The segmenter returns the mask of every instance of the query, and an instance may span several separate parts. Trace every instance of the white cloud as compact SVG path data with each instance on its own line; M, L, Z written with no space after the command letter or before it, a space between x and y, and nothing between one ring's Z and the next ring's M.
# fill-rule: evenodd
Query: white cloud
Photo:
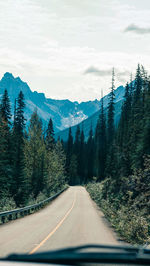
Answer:
M141 0L131 1L127 0L125 5L123 0L108 0L96 1L86 0L81 1L65 0L20 0L6 0L0 2L0 69L1 77L5 71L11 72L16 76L20 76L27 81L33 90L37 89L46 93L47 96L55 98L69 98L73 100L84 100L93 99L99 96L99 92L102 87L106 95L111 83L111 71L112 67L116 68L118 72L116 76L116 86L129 79L129 73L134 71L138 62L142 63L148 70L150 67L150 50L149 45L150 37L148 34L143 36L122 33L124 29L131 24L135 24L142 28L149 27L149 21L150 13L148 8L146 8L146 0L144 0L145 7L141 7ZM101 75L83 75L83 72L91 66L101 71Z

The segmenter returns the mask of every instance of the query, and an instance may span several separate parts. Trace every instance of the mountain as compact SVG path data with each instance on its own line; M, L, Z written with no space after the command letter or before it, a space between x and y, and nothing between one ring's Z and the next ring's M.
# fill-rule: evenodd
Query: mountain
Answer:
M98 110L98 111L80 123L78 124L81 130L83 129L85 137L85 140L87 140L89 135L89 132L92 125L93 133L95 130L97 122L100 112L100 110ZM115 124L117 125L118 122L120 118L121 110L124 96L125 90L125 89L122 85L115 90ZM60 138L61 139L64 141L67 141L69 132L69 128L66 129L57 133L55 137L56 137L56 139ZM107 112L107 108L109 100L109 94L105 96L104 95L103 100L105 112ZM72 135L74 139L75 138L76 128L77 130L77 125L76 125L72 127L71 126L72 131ZM101 100L100 103L101 105Z
M52 118L54 125L54 129L56 134L56 138L60 137L64 140L67 140L68 134L68 129L71 125L72 128L73 136L75 136L76 129L76 125L80 123L80 127L83 127L86 138L88 137L89 131L92 124L93 130L95 128L99 114L100 105L100 101L97 100L78 103L79 102L72 102L68 100L56 100L45 97L44 93L39 93L36 91L32 91L26 82L24 82L18 77L15 78L11 73L6 72L0 81L0 99L3 94L5 89L7 89L10 98L12 110L12 115L14 111L14 103L20 91L24 92L26 106L25 111L25 116L27 120L27 124L34 110L36 109L43 122L44 128L48 122L50 117ZM115 115L115 120L117 123L121 110L122 102L124 94L124 87L120 85L115 91L116 100ZM106 108L108 104L109 98L109 94L104 97L104 107Z
M72 102L68 100L56 100L45 97L44 93L32 92L30 88L27 83L22 81L19 77L15 78L11 73L6 72L3 77L0 81L0 99L3 94L5 89L7 89L10 98L12 110L12 114L14 111L14 103L21 89L24 94L26 106L25 111L25 116L28 122L33 111L37 108L37 111L43 122L45 127L50 117L52 118L54 125L55 132L57 132L64 129L77 124L84 120L93 114L99 109L100 103L98 100L79 103L77 102Z

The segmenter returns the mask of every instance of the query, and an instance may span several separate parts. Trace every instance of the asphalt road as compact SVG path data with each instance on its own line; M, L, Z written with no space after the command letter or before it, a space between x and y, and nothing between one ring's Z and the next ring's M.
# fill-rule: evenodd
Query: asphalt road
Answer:
M106 222L102 213L98 209L91 199L84 187L77 186L75 187L71 187L46 207L38 212L20 219L8 223L0 226L0 257L2 257L12 253L32 253L51 250L61 248L85 244L118 244L115 235Z

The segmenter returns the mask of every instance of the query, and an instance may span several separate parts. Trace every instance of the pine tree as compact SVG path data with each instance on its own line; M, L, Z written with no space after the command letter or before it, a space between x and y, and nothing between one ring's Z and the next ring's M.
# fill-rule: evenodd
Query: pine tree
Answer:
M17 99L16 113L15 116L15 124L17 132L21 137L22 139L23 135L25 126L25 120L26 120L24 116L24 111L25 105L23 92L21 90L20 92Z
M67 175L69 178L69 172L71 159L73 152L73 139L71 130L71 126L69 129L69 133L67 142L66 153L66 169Z
M138 65L136 72L135 82L134 89L134 102L141 101L141 97L139 96L141 96L142 88L142 84L143 80L142 82L141 68L139 64Z
M77 162L77 168L78 178L80 175L80 136L81 132L80 134L80 128L78 124L75 137L74 148L73 152L76 156Z
M10 100L8 94L7 90L5 90L3 95L2 100L0 107L0 112L2 116L2 117L7 124L10 124L11 114Z
M114 103L115 98L114 89L115 87L114 82L115 72L114 74L114 69L113 67L112 74L112 82L111 91L109 95L108 112L108 120L107 124L108 138L108 145L111 145L113 141L115 131L114 118L114 109L115 101Z
M118 128L118 143L121 148L122 148L128 133L129 129L129 123L131 112L131 97L129 84L127 82L125 89L124 102L123 102L121 115Z
M99 118L97 124L95 135L96 154L96 175L97 173L98 180L100 180L104 179L105 174L106 158L106 151L107 147L106 138L106 121L104 111L103 101L103 97L102 96L101 102L101 106Z
M8 95L7 90L5 90L4 93L0 107L0 155L1 153L0 160L0 185L1 183L0 190L0 195L4 194L5 195L10 193L10 189L12 182L12 158L13 160L12 153L12 143L11 139L12 135L11 136L10 121L11 116L10 105L10 101Z
M60 141L57 141L57 142L53 150L48 150L47 153L47 173L46 186L47 196L50 196L51 192L56 192L63 188L66 179L65 174L65 166L66 160L62 145Z
M26 141L25 142L24 155L25 153L24 163L25 161L25 168L24 172L27 179L28 181L30 194L32 192L35 199L41 191L43 191L45 185L46 175L46 147L45 147L43 134L42 127L42 122L37 113L37 110L35 110L32 115L30 121L29 127L28 130L28 137Z
M77 170L78 166L77 162L77 158L75 154L73 154L71 158L70 166L69 170L69 174L70 180L69 185L78 185L80 181L79 179Z
M136 73L134 88L132 104L132 114L130 123L131 131L131 136L130 140L131 148L131 161L132 168L137 168L137 166L139 163L139 158L138 160L139 155L140 154L136 153L137 147L137 143L139 142L140 138L140 133L143 127L143 113L144 109L143 98L143 82L142 78L140 65L138 65Z
M92 178L94 174L94 140L93 135L92 124L89 132L89 136L87 141L86 150L86 176L85 183L88 183L91 179L92 181Z
M142 74L141 72L143 85L142 92L143 101L142 106L144 107L140 109L143 110L143 114L141 116L139 123L140 129L139 127L138 141L136 149L135 160L135 166L143 168L144 167L144 163L145 155L149 155L150 153L150 80L147 76L146 72L143 67L142 70Z
M13 125L13 129L17 128L16 127L16 110L17 106L16 108L17 102L16 98L15 100L14 105L14 114Z
M66 178L65 173L66 157L63 149L62 143L59 141L57 141L55 149L56 151L58 164L57 171L58 186L57 190L58 190L62 189L65 184L65 181L67 184L66 180L67 182Z
M16 107L14 119L13 136L13 158L14 156L13 165L13 184L11 190L12 188L12 195L14 195L15 203L16 201L17 206L19 206L25 203L26 199L26 192L27 194L26 188L27 186L26 181L24 175L24 132L25 126L24 107L25 109L24 96L21 90L16 101Z
M106 171L106 175L109 176L115 176L116 171L114 166L116 163L116 157L115 159L116 150L114 138L115 134L114 114L115 109L114 108L115 104L114 99L115 101L115 97L114 88L115 88L114 81L114 76L115 76L114 72L114 68L113 67L112 74L112 82L111 91L109 96L108 111L107 128L107 154Z
M145 102L145 106L144 119L143 117L144 122L144 126L142 131L143 135L142 133L143 146L143 150L142 157L145 154L150 155L150 79L148 82L148 88L146 90L145 98L146 98Z
M128 176L131 172L130 157L130 126L131 112L131 108L132 98L129 84L127 83L125 88L124 103L123 101L121 116L118 128L116 135L117 135L117 143L119 147L119 155L118 155L120 159L120 168L119 166L120 175L124 176Z
M51 117L48 124L48 127L46 131L46 143L47 149L52 150L54 147L55 142L54 135L53 123Z
M80 147L79 162L79 170L80 182L81 184L84 183L85 179L85 158L84 160L85 154L85 140L83 128L82 129L80 137Z
M0 156L1 154L0 159L0 197L7 195L9 195L9 191L11 180L11 167L9 159L10 146L9 145L9 135L8 128L6 122L7 121L4 121L0 113Z

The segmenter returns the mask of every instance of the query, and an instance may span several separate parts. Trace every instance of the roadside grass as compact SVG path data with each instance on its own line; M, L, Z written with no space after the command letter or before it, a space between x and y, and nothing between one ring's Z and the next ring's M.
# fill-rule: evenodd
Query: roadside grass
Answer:
M120 182L117 191L115 191L116 185L116 181L112 181L109 177L100 183L90 183L85 187L89 193L91 197L101 209L106 217L109 221L117 233L120 238L125 241L132 244L137 245L150 244L150 215L147 209L147 206L142 206L141 199L142 195L133 198L133 194L132 191L123 191L124 186L128 179L123 178Z

